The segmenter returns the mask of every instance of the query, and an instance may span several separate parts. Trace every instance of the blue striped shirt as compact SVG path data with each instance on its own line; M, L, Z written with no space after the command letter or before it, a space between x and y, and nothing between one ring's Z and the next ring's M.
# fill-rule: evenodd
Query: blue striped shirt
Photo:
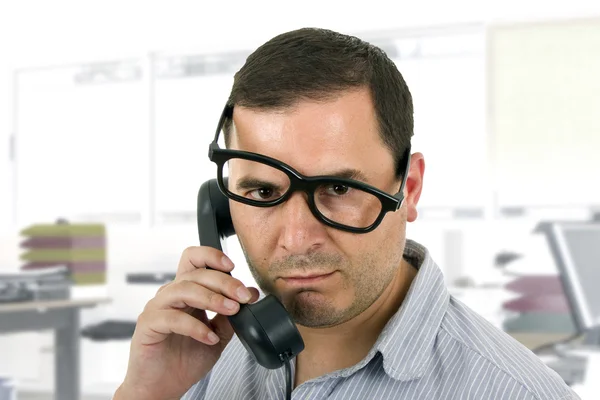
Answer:
M562 400L579 398L556 373L543 364L533 353L504 332L498 329L450 295L445 287L443 274L424 247L413 241L407 240L405 258L418 268L418 272L401 307L387 323L375 344L365 358L356 365L304 382L293 390L291 399L451 399ZM238 340L234 337L211 372L186 393L185 400L217 399L230 400L238 399L275 400L285 399L285 380L284 369L271 370L263 368L255 362ZM296 368L292 362L292 373Z

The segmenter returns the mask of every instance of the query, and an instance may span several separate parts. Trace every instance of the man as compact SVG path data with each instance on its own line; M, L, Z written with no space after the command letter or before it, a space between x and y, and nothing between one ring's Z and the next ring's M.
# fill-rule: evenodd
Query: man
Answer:
M291 315L306 345L292 363L293 399L574 399L578 398L555 373L542 364L535 355L448 295L441 272L423 246L405 238L405 224L417 218L417 204L422 190L424 170L423 154L409 152L413 127L413 109L410 91L393 62L379 49L356 38L321 29L301 29L277 36L256 50L237 74L221 125L227 149L260 154L253 162L236 153L221 164L229 177L226 189L235 230L254 278L263 292L277 297ZM285 399L286 380L282 369L267 369L257 364L234 334L226 316L236 314L240 304L256 302L260 293L226 274L235 267L218 249L194 246L183 253L175 281L161 288L140 316L132 342L128 372L115 399L199 399ZM314 182L300 190L289 190L299 183ZM218 314L208 321L205 310Z

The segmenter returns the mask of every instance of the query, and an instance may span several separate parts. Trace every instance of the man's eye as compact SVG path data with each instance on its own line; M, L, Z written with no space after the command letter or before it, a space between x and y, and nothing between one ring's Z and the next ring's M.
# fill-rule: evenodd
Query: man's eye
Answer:
M340 196L347 194L350 189L348 186L340 184L332 184L327 187L327 193L331 195L335 195Z
M268 188L264 187L266 188L261 188L253 190L254 191L249 192L249 195L255 200L269 200L273 197L274 191L272 188Z

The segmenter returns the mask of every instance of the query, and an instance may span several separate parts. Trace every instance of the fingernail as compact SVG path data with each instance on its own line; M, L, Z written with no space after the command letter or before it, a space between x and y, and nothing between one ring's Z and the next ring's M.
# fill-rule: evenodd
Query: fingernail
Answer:
M207 336L210 343L217 343L219 341L219 337L214 333L213 332L209 332L209 334Z
M243 287L239 287L237 290L237 294L239 299L244 302L246 302L250 300L251 296L251 294L247 288Z
M238 303L229 299L225 299L224 302L224 306L229 309L232 310L234 310L237 306Z
M233 263L228 257L224 256L223 258L222 256L222 262L224 266L229 268L232 269L234 268L234 264Z

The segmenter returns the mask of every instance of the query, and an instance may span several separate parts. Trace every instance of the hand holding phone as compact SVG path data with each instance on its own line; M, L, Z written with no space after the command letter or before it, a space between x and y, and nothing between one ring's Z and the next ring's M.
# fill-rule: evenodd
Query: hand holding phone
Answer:
M246 288L243 283L230 275L234 265L222 250L221 240L235 233L230 214L228 200L219 189L215 179L203 183L198 195L198 229L201 247L190 247L183 252L174 281L161 287L139 317L133 337L127 374L114 399L143 398L147 400L156 399L179 398L193 385L207 375L219 358L234 332L249 353L265 368L274 369L285 365L289 376L289 361L304 349L304 343L295 325L278 299L270 295L257 302L259 295L257 288ZM209 321L206 311L216 312L216 316Z
M220 250L206 247L189 247L182 254L175 280L161 287L154 298L149 301L138 319L131 345L129 363L125 380L115 395L114 399L156 399L179 398L194 384L200 380L211 370L234 333L227 317L239 313L240 305L256 301L260 295L256 288L248 288L229 274L233 268L233 263ZM217 314L211 321L207 318L206 310Z

